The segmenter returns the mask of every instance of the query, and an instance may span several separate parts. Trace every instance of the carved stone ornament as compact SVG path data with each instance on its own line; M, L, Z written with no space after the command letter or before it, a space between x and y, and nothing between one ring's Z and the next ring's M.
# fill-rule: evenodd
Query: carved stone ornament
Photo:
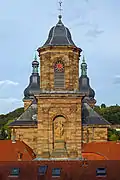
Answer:
M43 107L42 109L43 113L48 113L49 112L49 108L47 107Z
M64 137L64 126L62 122L63 121L58 121L54 123L54 133L56 134L54 134L56 138L61 139Z

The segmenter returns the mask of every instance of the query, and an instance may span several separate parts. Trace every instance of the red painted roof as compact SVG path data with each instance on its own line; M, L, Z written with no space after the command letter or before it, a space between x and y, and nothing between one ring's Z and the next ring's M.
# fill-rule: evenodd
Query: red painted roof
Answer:
M120 178L120 161L88 161L88 166L82 166L82 161L39 161L37 162L0 162L0 180L5 180L12 179L14 178L7 178L9 177L11 168L15 167L19 167L20 169L20 174L19 178L15 178L13 179L28 180L35 180L39 179L43 180L60 180L100 180L98 179L107 180L119 180ZM96 169L101 167L106 168L107 172L107 176L105 177L99 178L101 177L96 177ZM38 174L38 167L43 165L47 165L48 167L46 172L45 175L40 176ZM56 178L53 178L52 175L52 168L61 168L61 173L60 177Z
M12 143L12 141L10 140L0 140L0 161L18 161L18 157L21 152L22 156L22 160L25 161L30 161L35 158L35 155L30 147L27 146L24 142L20 141L16 141L16 143Z
M120 160L120 155L119 157L120 151L120 143L113 142L107 141L109 142L93 142L85 144L83 144L82 154L83 158L85 158L89 160ZM16 141L16 143L12 143L12 141L10 140L0 140L0 161L18 161L18 158L21 152L22 156L22 161L30 161L35 158L35 155L31 148L24 143L25 142L20 141Z
M106 142L94 142L88 143L83 145L83 151L82 149L83 154L88 153L94 154L95 156L98 155L102 157L99 159L114 160L120 160L120 143L118 142L114 142L108 141ZM90 160L95 160L93 156L93 159Z

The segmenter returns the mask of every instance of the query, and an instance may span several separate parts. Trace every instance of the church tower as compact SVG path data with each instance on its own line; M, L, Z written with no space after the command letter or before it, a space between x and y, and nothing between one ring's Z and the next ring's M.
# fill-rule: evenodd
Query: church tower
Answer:
M76 46L72 40L71 34L68 28L64 26L61 15L59 15L59 19L57 24L50 30L48 38L44 45L37 50L39 54L40 60L40 90L39 94L35 92L35 96L37 100L38 108L38 126L37 149L37 153L39 157L46 158L50 157L54 158L64 158L73 157L77 158L81 157L81 138L82 134L81 129L82 124L81 119L81 103L83 96L79 91L79 60L80 54L82 50Z
M80 54L82 50L76 46L72 39L71 34L68 28L64 26L61 15L59 15L59 19L57 24L51 28L47 40L43 46L37 49L39 56L39 61L38 63L36 54L32 64L32 74L31 74L28 87L25 89L23 103L24 101L24 111L22 115L8 125L11 129L11 138L15 143L15 140L23 141L25 143L32 149L36 155L36 159L42 160L46 158L50 160L52 158L59 159L82 159L82 144L97 141L107 141L107 130L110 125L105 119L95 112L93 108L96 101L94 98L95 94L94 90L90 87L89 80L87 73L87 65L84 56L81 65L81 75L79 79L79 66ZM40 65L40 76L39 73L39 63Z
M79 88L80 92L85 94L85 96L83 102L86 102L93 108L96 102L95 98L94 100L95 95L95 91L90 87L89 78L87 75L87 63L85 62L85 58L83 55L83 59L81 65L81 75L79 79Z
M24 104L24 110L26 110L31 104L34 98L34 93L35 93L40 91L40 83L39 68L39 62L38 64L36 53L33 61L32 64L32 74L31 74L28 87L24 90L24 96L23 100Z

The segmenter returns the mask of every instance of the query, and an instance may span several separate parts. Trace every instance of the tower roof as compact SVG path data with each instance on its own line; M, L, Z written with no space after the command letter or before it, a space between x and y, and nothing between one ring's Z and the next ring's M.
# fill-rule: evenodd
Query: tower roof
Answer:
M79 79L79 86L80 92L82 92L86 94L86 96L90 98L94 98L95 94L94 90L90 87L88 75L87 77L87 63L85 62L85 58L83 55L83 58L81 66L81 75Z
M50 29L47 41L45 43L43 46L43 47L48 46L64 46L66 45L75 46L74 42L72 40L71 34L68 28L64 26L64 23L63 25L61 18L62 20L62 16L61 15L57 16L59 17L59 20L57 24Z
M35 53L35 57L32 63L32 69L33 67L32 75L30 77L30 81L28 86L24 91L24 98L26 99L33 98L35 92L38 92L40 89L40 77L38 71L39 63L38 63L36 54Z

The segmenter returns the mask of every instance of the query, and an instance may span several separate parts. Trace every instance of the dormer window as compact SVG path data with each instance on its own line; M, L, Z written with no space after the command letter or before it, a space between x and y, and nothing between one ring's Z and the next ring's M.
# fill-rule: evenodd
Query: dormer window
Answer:
M105 177L107 175L106 168L102 168L104 167L100 168L97 168L96 171L96 176Z
M19 177L20 173L20 168L12 168L10 172L10 173L9 177Z
M45 175L46 172L48 167L49 166L46 165L38 167L38 174L41 175Z
M62 61L60 60L59 60L55 63L54 68L54 87L57 88L64 88L64 65Z
M53 168L52 171L52 177L60 177L61 172L61 168Z

